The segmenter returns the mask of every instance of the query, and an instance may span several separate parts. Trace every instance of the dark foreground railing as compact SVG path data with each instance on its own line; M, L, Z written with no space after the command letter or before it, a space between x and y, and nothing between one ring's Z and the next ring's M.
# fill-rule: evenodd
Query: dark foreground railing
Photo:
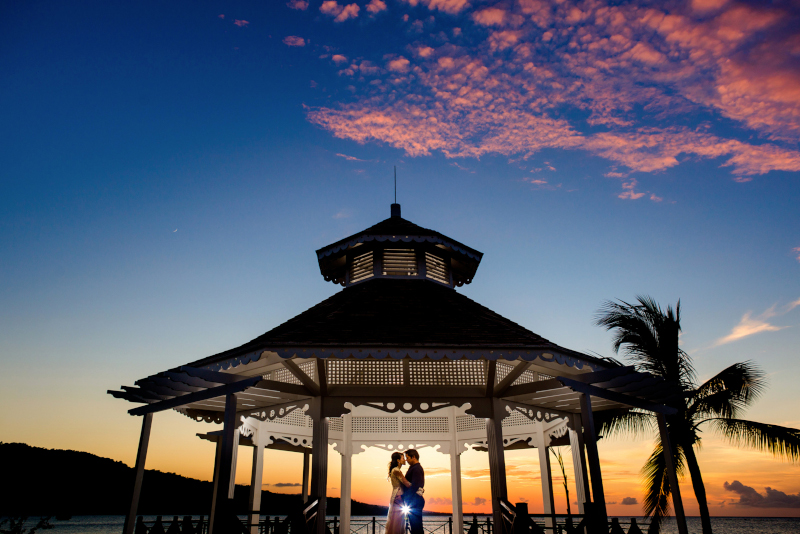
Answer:
M587 534L585 516L578 514L527 514L528 522L521 516L516 516L507 527L510 534ZM154 520L146 521L140 515L136 523L134 534L208 534L209 529L208 520L205 516L194 517L190 516L166 518L159 516ZM239 517L241 533L252 533L252 527L256 528L257 534L308 534L304 532L293 532L290 521L285 517L262 516L257 524L249 523L244 517ZM385 534L385 517L352 517L350 524L350 534ZM493 529L492 517L473 515L471 519L465 517L463 532L454 534L494 534ZM638 524L634 517L629 521L620 521L616 518L611 518L605 532L609 534L640 534L648 529L646 524ZM453 534L453 517L441 518L426 516L423 521L424 534ZM347 534L340 532L341 519L337 516L326 519L327 530L329 534Z

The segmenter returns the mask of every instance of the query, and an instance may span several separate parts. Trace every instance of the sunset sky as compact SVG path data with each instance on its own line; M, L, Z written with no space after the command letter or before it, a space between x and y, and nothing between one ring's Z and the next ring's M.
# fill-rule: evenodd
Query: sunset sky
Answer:
M458 240L486 254L473 283L457 290L561 346L612 357L611 335L592 324L603 301L650 294L664 306L682 302L683 348L694 357L701 381L734 362L753 359L768 375L769 389L747 415L760 421L800 428L800 8L796 2L700 0L692 2L410 0L263 0L256 2L6 2L0 20L0 118L0 441L85 451L133 464L142 419L128 416L129 405L104 393L137 379L244 343L341 290L320 276L314 250L387 218L393 197L392 168L397 165L397 196L405 218ZM800 466L729 446L707 431L699 455L713 515L800 516ZM210 480L214 449L194 436L215 428L171 412L155 415L147 467ZM611 514L640 515L643 494L639 470L652 449L652 440L603 440L599 446ZM538 461L535 449L507 453L510 498L542 511ZM387 452L372 448L354 458L353 498L385 505ZM489 511L488 458L472 450L462 456L465 511ZM302 463L300 455L267 451L264 489L297 493ZM422 448L430 510L450 510L448 457ZM331 450L330 494L338 497L339 455ZM242 449L236 481L249 484L250 460ZM566 509L559 473L554 472L557 510ZM698 512L688 480L682 491L690 515Z

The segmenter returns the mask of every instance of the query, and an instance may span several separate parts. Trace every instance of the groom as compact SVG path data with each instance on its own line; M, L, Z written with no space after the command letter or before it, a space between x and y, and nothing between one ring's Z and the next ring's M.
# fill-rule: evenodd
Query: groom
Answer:
M419 461L419 453L414 449L408 449L405 453L409 467L405 475L406 480L412 484L404 493L405 503L410 509L409 516L410 534L424 534L422 524L422 513L425 502L423 495L425 482L424 475L424 471Z

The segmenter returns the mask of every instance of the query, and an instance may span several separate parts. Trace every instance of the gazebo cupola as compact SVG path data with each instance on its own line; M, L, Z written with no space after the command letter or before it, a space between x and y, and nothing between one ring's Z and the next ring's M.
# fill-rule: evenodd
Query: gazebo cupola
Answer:
M452 288L471 283L483 254L438 232L421 227L401 217L400 204L391 204L391 217L373 226L318 250L317 255L321 273L326 280L345 286L349 286L380 278L429 280Z

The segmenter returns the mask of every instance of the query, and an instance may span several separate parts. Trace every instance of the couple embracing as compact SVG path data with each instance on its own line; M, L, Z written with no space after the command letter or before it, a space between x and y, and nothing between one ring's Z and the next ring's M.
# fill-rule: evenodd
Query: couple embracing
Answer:
M389 479L392 484L392 492L386 526L386 534L404 534L404 515L408 513L411 534L423 534L422 521L422 512L425 502L424 495L424 471L419 462L419 453L414 449L409 449L404 453L396 452L391 455L391 461L389 465ZM407 463L409 467L404 476L401 467Z

